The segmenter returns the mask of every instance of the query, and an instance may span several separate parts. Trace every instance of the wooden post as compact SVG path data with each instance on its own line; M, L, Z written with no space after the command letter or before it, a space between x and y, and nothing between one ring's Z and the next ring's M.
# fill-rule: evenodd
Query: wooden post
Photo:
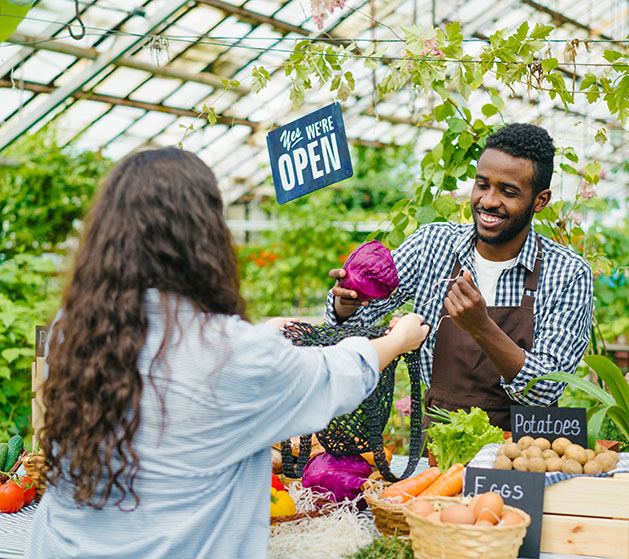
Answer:
M36 358L31 367L33 396L32 401L32 424L33 430L32 447L34 452L39 443L39 435L43 426L44 414L43 394L42 393L45 376L45 359L46 331L45 327L40 326L36 326Z

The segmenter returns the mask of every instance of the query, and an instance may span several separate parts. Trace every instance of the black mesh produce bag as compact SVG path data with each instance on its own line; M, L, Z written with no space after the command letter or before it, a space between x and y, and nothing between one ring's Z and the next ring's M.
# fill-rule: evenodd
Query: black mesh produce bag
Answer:
M395 372L399 358L390 363L381 373L377 388L353 412L335 418L322 430L316 433L318 439L327 452L336 457L357 455L371 450L374 455L374 460L384 479L393 482L408 477L414 472L420 457L422 414L419 355L419 350L401 356L407 364L411 385L410 447L407 467L401 477L397 478L390 470L384 452L382 435L391 411L395 381ZM334 345L346 337L361 336L371 339L379 337L387 330L386 326L367 328L335 326L316 326L306 323L295 323L283 329L283 334L296 345L311 346L323 346ZM311 434L300 437L299 453L296 466L294 466L290 441L282 441L281 446L282 451L283 473L288 477L301 477L304 467L310 456L311 442Z

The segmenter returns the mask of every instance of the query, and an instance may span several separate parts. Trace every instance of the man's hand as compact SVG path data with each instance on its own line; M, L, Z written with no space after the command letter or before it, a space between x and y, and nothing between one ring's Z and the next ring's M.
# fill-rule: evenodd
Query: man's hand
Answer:
M491 320L487 312L486 303L480 291L474 283L470 271L465 271L462 277L458 277L454 283L445 300L444 305L449 315L456 325L472 334L484 328L486 328Z
M444 302L447 311L455 324L470 334L497 369L506 382L511 383L525 363L525 353L497 324L488 314L485 301L480 292L473 282L471 272L465 271L462 277L457 279Z
M340 281L346 274L346 270L342 269L332 269L329 273L329 277L336 280L335 284L332 290L334 297L334 308L337 318L340 322L346 319L353 314L358 306L365 306L369 304L369 301L363 301L358 299L358 295L355 291L343 288Z

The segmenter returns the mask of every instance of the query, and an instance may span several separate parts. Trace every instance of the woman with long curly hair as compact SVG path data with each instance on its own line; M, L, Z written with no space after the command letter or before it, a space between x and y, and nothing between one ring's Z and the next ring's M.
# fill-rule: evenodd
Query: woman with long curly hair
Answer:
M354 409L376 385L378 371L396 356L418 347L429 331L417 315L405 315L386 336L373 340L355 337L327 348L298 348L279 332L287 319L275 319L274 324L249 324L239 289L237 262L217 183L211 170L197 156L176 148L142 151L125 158L111 171L92 210L60 308L49 335L48 377L44 387L45 417L41 445L46 457L48 487L34 518L25 556L30 559L99 558L264 559L268 545L271 457L269 448L273 442L324 428L331 418Z

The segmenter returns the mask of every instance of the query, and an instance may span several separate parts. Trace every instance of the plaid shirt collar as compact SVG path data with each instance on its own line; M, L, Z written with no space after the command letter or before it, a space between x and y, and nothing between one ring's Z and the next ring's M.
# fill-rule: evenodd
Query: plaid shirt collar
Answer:
M473 268L472 263L473 259L474 241L476 237L475 228L472 224L453 245L453 250L456 255L463 266L467 266L469 269ZM518 256L516 264L520 264L530 271L533 271L537 252L537 234L531 226L524 244Z

